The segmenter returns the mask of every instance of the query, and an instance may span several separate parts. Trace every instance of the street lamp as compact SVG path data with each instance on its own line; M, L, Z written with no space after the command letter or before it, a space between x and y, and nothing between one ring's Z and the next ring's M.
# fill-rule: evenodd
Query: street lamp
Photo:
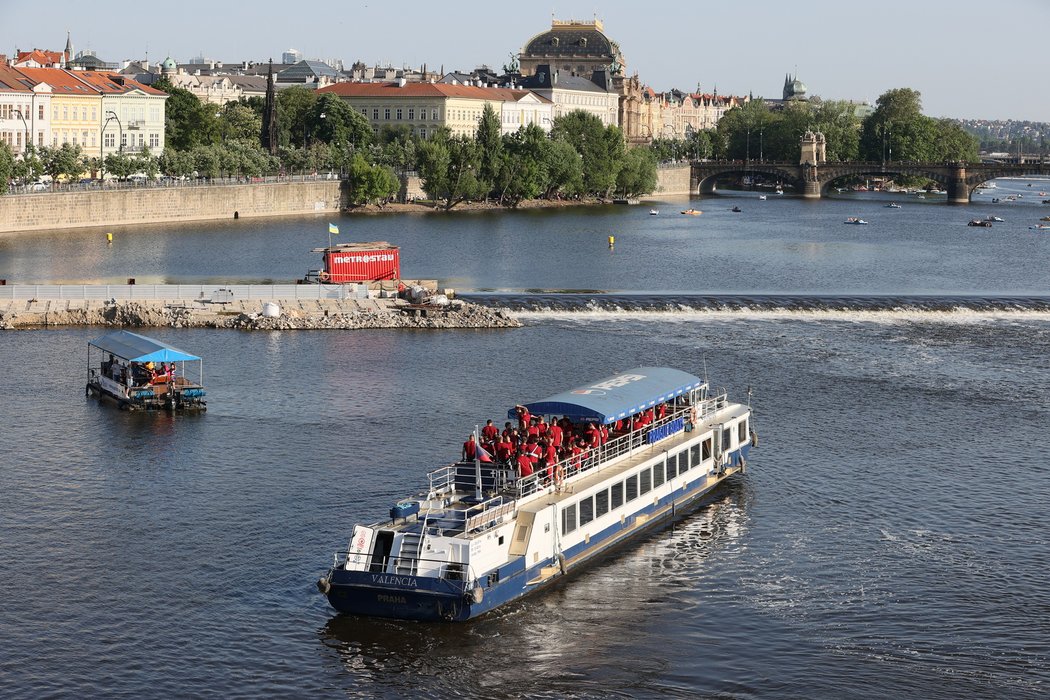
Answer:
M760 129L760 163L764 161L764 129Z
M109 122L115 119L118 123L119 137L122 141L122 126L119 119L115 113L111 111L106 112L107 117L101 130L100 137L100 180L104 181L104 176L105 172L104 165L104 141L104 134ZM122 150L122 144L120 146Z
M30 130L27 123L25 118L21 110L15 108L14 112L23 123L25 130L26 135L23 153L27 153L30 143Z
M122 154L123 148L123 143L122 124L115 112L111 111L106 112L107 117L106 124L111 120L115 120L118 125L118 152ZM103 128L104 131L105 126Z

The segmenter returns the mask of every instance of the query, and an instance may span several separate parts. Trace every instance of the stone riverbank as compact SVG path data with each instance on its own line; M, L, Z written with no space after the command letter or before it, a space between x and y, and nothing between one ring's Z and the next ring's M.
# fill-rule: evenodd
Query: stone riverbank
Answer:
M105 301L66 299L44 300L0 300L0 330L63 326L222 328L249 330L339 329L344 330L400 328L423 329L519 328L522 324L505 311L454 300L446 306L412 305L401 299L292 299L276 302L280 312L276 317L263 316L264 301L236 301L223 304L182 300L170 301Z

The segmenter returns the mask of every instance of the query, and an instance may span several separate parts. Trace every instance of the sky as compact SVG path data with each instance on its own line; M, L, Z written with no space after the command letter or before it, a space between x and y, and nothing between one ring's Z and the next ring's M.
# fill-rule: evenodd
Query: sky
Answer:
M605 34L618 43L627 61L627 71L658 92L674 88L724 94L780 97L786 73L796 74L814 96L872 102L889 89L910 87L921 92L924 112L933 117L1050 121L1050 57L1046 32L1050 24L1050 0L877 0L861 3L844 0L770 0L722 1L552 0L551 4L467 0L439 3L407 0L394 4L377 0L297 3L284 0L254 0L250 3L183 0L118 7L74 0L28 3L23 0L0 0L0 54L33 48L62 50L69 30L76 51L90 49L108 63L147 57L156 63L170 56L183 63L200 55L225 62L279 60L283 51L295 47L307 58L342 59L348 67L352 62L466 71L483 64L499 69L535 35L548 30L552 19L603 20Z

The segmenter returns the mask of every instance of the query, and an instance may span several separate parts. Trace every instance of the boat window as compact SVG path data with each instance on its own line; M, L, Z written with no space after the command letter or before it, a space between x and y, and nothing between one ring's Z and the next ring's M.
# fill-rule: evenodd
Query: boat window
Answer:
M677 455L669 455L667 459L667 475L668 479L673 479L677 472Z
M637 475L629 477L625 482L626 488L626 501L629 502L638 497L638 482Z
M731 428L725 428L722 432L722 447L723 451L728 451L731 447Z
M747 429L747 419L743 419L738 425L738 445L746 442L748 436Z
M622 506L624 501L623 497L624 493L623 488L624 486L623 482L617 482L611 486L611 502L610 507L614 510Z
M562 510L562 535L567 534L575 530L577 526L576 521L576 505L574 504L568 506Z
M593 497L588 497L578 502L579 510L579 523L581 527L592 521L594 518L594 504Z
M711 458L712 443L712 439L708 438L702 442L702 459L705 461Z
M664 482L665 471L664 464L658 464L653 466L652 470L653 472L653 487L661 486Z
M608 490L603 490L595 494L595 517L597 518L606 514L609 510L609 495Z
M650 469L646 469L639 474L640 482L639 494L643 495L649 492L652 487L652 474Z
M678 464L679 466L678 473L681 474L688 470L689 466L689 450L685 449L680 452L678 458ZM693 447L696 449L696 446Z

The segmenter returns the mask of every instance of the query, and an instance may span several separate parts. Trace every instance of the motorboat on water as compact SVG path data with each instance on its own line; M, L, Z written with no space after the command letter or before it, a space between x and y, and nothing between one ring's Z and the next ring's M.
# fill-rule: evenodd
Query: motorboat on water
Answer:
M768 195L762 194L758 196L759 200L767 200L767 196Z
M1040 218L1041 221L1050 221L1050 216L1045 216Z
M1003 222L1004 220L998 216L990 215L983 219L988 222Z
M1031 230L1050 230L1050 224L1039 224L1028 227Z
M686 210L681 211L681 214L694 216L701 215L703 211L690 208Z
M730 401L725 391L710 392L706 381L675 368L641 367L508 410L508 419L541 436L540 460L530 461L534 441L526 441L512 458L513 437L489 437L477 430L464 446L464 459L429 472L425 487L415 496L395 502L387 518L368 525L354 525L346 550L335 553L333 564L316 584L334 609L346 614L425 621L466 621L541 590L582 569L616 547L697 507L726 479L744 472L750 451L757 443L749 405ZM331 523L341 523L341 515L333 512ZM550 450L559 441L563 449Z
M869 223L861 218L857 217L848 217L844 222L845 224L858 225L866 225Z
M656 209L654 208L649 210L649 215L654 216L658 215L659 213L660 212Z
M743 211L742 210L739 206L735 206L730 209L731 212L739 213Z
M967 226L980 227L992 227L992 222L988 220L973 219L968 222Z
M205 411L206 407L201 358L162 342L131 332L122 330L105 334L88 342L88 371L87 394L102 400L111 400L124 410Z
M892 202L885 205L886 208L890 208L901 209L902 207L903 206L895 202Z

